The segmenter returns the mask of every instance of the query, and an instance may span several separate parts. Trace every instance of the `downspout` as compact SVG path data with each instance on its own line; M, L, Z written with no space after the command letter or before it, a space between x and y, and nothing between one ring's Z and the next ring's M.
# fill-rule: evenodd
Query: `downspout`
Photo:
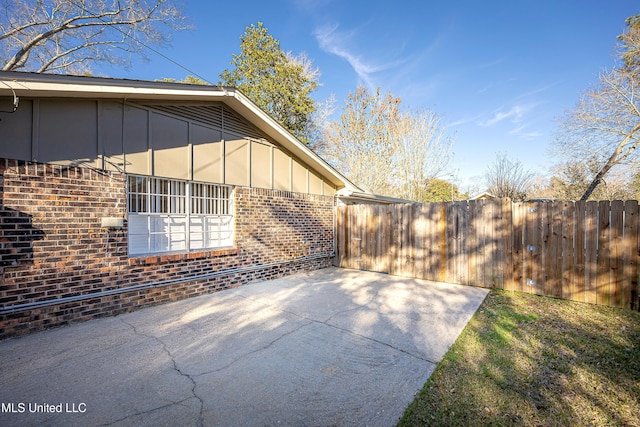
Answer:
M333 259L332 263L335 267L337 260L337 219L338 211L337 213L338 205L338 198L337 193L334 193L333 212L332 218L333 220L333 247L332 249Z

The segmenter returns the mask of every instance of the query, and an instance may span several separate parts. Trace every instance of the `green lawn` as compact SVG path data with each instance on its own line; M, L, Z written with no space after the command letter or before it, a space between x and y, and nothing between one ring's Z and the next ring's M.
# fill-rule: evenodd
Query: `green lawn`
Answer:
M640 313L636 312L511 292L492 291L400 420L399 426L460 426L497 425L551 426L640 426Z

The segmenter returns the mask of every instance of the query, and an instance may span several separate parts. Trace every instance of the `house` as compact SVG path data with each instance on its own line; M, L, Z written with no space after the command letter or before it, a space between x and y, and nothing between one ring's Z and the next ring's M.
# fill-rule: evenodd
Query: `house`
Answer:
M391 203L398 200L369 194L355 186L236 89L224 87L11 72L0 72L0 338L81 320L127 312L145 306L200 295L253 281L329 266L334 255L334 206L338 203Z

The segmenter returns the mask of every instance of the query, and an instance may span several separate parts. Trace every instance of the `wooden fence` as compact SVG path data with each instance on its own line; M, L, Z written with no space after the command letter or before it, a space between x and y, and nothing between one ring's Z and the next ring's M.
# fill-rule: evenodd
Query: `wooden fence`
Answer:
M341 267L384 272L391 274L460 284L519 291L611 306L638 309L638 269L640 254L638 201L567 202L542 202L514 204L506 198L446 203L342 206L337 208L337 264Z

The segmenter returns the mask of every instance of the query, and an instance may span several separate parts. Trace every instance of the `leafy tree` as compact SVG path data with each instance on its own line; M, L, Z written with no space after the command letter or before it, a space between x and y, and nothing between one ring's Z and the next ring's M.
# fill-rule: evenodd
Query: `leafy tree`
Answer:
M638 77L637 75L640 71L640 15L630 16L626 21L627 27L625 32L618 37L619 43L619 52L624 64L623 67L626 72L633 74L635 74L634 78Z
M354 92L349 94L339 119L330 123L325 130L324 145L321 152L334 166L358 185L372 192L419 201L424 197L426 187L429 181L446 167L450 157L451 139L446 133L446 129L435 114L429 111L411 112L400 112L401 99L393 96L390 92L383 96L379 88L373 93L361 85Z
M561 123L562 127L555 142L555 150L569 159L578 158L583 161L594 158L597 162L598 169L582 195L580 200L587 200L599 184L604 183L604 178L614 166L633 163L637 160L640 141L640 102L638 97L640 86L640 48L640 15L628 18L626 31L619 37L622 62L622 66L601 74L597 86L585 92L582 96L574 110L568 113Z
M0 15L0 56L3 71L19 70L36 72L71 73L81 74L91 72L91 63L104 62L125 67L129 65L133 54L144 55L144 45L165 46L168 42L172 31L190 28L176 3L170 0L2 0L1 6L3 11Z
M515 159L510 159L504 154L497 154L493 163L489 165L485 173L488 192L500 198L509 198L517 202L526 200L528 196L534 177L533 173L525 169L519 160Z
M458 186L445 180L439 179L431 179L425 188L425 193L420 201L425 202L445 202L455 200L467 199L469 197L467 193L460 193Z
M305 142L309 140L308 134L312 115L316 108L311 93L317 89L319 72L312 68L311 62L306 55L294 56L281 50L279 41L269 34L261 21L256 24L246 27L245 33L241 37L240 54L234 54L231 63L233 70L225 69L220 75L220 84L237 88L297 137Z

